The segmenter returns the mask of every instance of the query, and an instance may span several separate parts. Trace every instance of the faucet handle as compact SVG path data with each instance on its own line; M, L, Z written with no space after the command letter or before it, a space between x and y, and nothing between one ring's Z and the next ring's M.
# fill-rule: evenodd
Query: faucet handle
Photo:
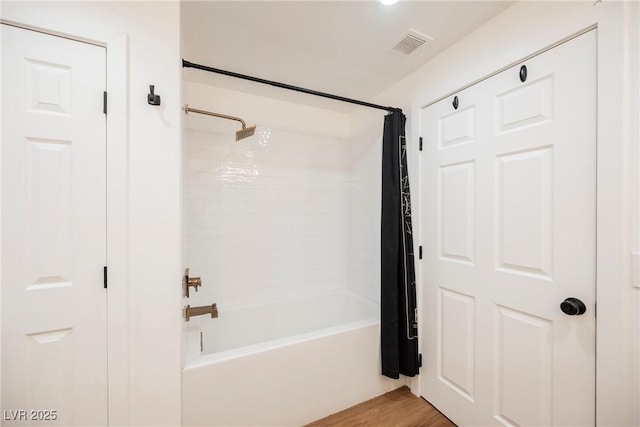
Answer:
M193 287L197 293L199 287L203 284L200 277L189 277L189 268L185 269L185 274L183 278L183 283L184 293L185 297L189 298L190 296L189 287Z
M202 286L201 285L201 278L199 277L189 277L187 281L187 285L190 286L194 287L194 288L197 293L198 287Z

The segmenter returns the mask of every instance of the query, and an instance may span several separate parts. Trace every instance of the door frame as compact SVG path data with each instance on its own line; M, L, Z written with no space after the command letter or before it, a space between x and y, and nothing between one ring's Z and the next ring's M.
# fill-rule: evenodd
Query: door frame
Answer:
M596 320L596 408L595 420L597 425L628 425L633 424L634 380L630 374L634 372L632 365L631 321L632 317L630 275L630 263L632 226L631 215L632 186L629 159L633 149L633 122L628 116L633 110L634 101L625 96L631 78L634 64L628 60L634 53L628 42L629 35L640 30L637 19L632 18L638 14L638 4L597 3L593 6L545 4L543 12L533 4L517 4L493 20L501 20L502 31L487 37L487 30L480 27L482 46L476 43L477 55L445 55L435 67L444 66L449 70L440 82L433 82L432 88L414 98L411 109L411 140L416 142L421 133L421 113L423 108L448 94L484 79L500 70L594 28L597 32L597 143L596 226L596 291L598 316ZM419 246L424 226L421 221L421 163L416 144L410 144L414 160L410 168L419 207L413 211L419 225L414 244ZM486 60L482 57L489 55L491 38L499 45L502 39L519 40L500 54ZM418 300L421 305L423 267L418 260ZM413 392L422 396L420 381L419 377L410 381ZM523 25L523 20L536 15L543 25ZM561 8L568 9L567 13L558 13ZM474 42L468 42L461 50L470 46ZM421 340L419 345L430 345Z
M106 192L107 264L109 268L107 298L107 385L108 425L129 425L129 359L128 288L128 189L128 115L129 81L128 75L129 63L129 37L127 33L120 34L110 40L98 41L76 35L61 33L0 18L0 23L53 36L61 37L106 48L106 89L108 93L106 123Z

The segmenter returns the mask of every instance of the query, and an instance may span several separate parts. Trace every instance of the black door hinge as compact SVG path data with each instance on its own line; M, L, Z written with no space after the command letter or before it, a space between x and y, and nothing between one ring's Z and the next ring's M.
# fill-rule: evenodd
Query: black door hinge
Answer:
M421 368L422 366L422 354L420 354L422 353L418 354L418 368Z
M419 247L419 259L422 259L423 257L423 249L421 245Z
M419 137L419 151L422 151L423 149L423 138L421 137Z
M103 112L106 116L107 112L107 93L105 90L103 93Z
M103 269L103 287L106 289L108 285L108 279L107 266L104 266Z

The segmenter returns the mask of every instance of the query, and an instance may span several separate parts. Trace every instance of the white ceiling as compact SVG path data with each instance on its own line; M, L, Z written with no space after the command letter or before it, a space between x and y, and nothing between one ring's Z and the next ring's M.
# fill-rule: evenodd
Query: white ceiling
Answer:
M476 28L511 5L513 1L401 1L386 7L378 1L183 1L181 9L182 31L182 57L192 62L361 100L367 101L410 73ZM184 75L186 80L293 101L313 106L347 112L353 110L353 105L327 100L193 69L184 69ZM410 28L433 38L408 56L392 51L391 47Z

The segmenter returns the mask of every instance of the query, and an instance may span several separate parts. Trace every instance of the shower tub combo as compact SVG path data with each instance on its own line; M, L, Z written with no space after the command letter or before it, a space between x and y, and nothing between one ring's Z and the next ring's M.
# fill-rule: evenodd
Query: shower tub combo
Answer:
M380 376L379 305L348 291L342 291L310 298L300 299L229 311L220 310L219 318L213 319L207 316L192 318L188 325L182 395L183 409L183 426L224 426L245 425L298 426L315 420L401 386L399 381Z

